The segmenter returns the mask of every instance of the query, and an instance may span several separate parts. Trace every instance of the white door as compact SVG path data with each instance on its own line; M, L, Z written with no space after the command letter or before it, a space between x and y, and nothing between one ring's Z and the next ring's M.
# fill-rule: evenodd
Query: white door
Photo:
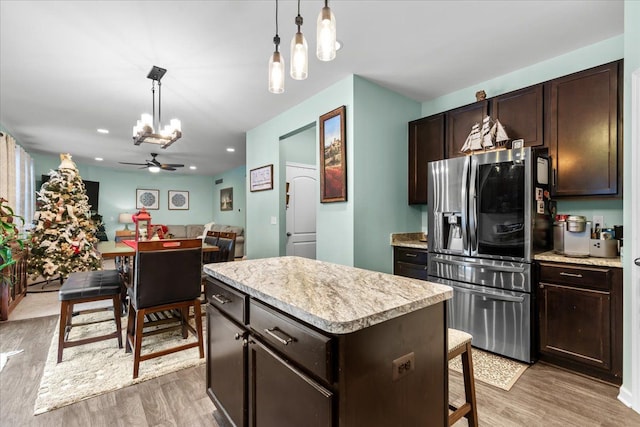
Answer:
M316 259L316 209L318 184L315 166L292 163L286 163L286 182L288 186L287 190L286 227L287 238L286 251L286 256L297 256Z

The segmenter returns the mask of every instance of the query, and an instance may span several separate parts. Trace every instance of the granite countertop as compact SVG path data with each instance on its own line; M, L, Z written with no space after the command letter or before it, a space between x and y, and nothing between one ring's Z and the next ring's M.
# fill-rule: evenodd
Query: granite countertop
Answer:
M328 333L343 334L354 332L361 329L452 298L452 287L425 281L298 257L278 257L244 261L209 264L204 265L205 273L257 299L273 306Z
M390 236L390 244L393 246L415 248L428 250L425 233L421 232L415 233L392 233Z
M611 258L589 257L571 257L558 254L552 251L549 251L534 255L534 259L538 261L547 261L565 263L570 263L584 265L598 266L615 267L622 268L622 262L620 261L620 257Z

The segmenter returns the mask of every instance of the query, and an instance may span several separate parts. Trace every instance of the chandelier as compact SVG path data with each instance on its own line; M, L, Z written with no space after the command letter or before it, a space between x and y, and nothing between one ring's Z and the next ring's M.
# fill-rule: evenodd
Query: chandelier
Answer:
M168 70L154 65L146 77L152 80L152 114L144 113L133 128L133 138L135 146L144 143L149 143L159 145L165 149L182 136L180 119L171 119L169 124L162 128L161 119L161 79ZM156 82L158 89L158 97L157 122L156 119L155 92Z

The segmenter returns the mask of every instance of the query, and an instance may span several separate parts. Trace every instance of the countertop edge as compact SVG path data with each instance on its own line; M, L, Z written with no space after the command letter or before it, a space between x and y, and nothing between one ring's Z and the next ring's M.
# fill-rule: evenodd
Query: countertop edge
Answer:
M619 268L623 267L620 257L612 258L586 257L570 257L558 254L552 251L548 251L534 255L534 261L541 261L574 264L589 266L598 266Z

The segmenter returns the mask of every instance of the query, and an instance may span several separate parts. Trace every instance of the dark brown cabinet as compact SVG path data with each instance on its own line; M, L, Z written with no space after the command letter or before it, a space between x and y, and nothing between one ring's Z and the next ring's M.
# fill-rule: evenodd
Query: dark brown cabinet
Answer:
M608 196L620 194L619 186L622 166L621 157L622 150L621 141L621 91L619 85L622 81L619 74L622 70L621 62L614 62L550 81L545 86L547 143L549 147L553 168L552 193L556 196Z
M489 101L485 100L471 104L446 112L447 131L446 134L446 157L450 158L463 156L467 154L460 151L464 144L474 124L482 124L483 118L489 114Z
M495 97L491 99L491 117L500 121L505 128L507 134L511 140L524 139L524 146L541 146L544 144L543 125L543 84L537 85L511 92Z
M539 343L540 359L570 369L617 384L621 384L622 378L622 272L621 268L586 266L571 264L549 263L539 263L539 285L538 289L539 311Z
M423 280L427 280L428 272L427 268L428 262L428 254L427 250L414 248L400 247L395 246L394 249L394 274Z
M409 187L408 200L409 204L427 204L427 164L431 161L444 159L445 139L445 114L438 114L436 115L409 122L409 168L408 189Z

